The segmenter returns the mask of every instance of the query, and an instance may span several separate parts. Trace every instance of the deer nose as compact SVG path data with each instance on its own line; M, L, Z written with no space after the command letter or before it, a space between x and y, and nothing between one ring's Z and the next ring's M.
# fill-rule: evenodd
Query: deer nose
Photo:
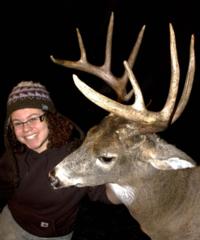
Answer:
M61 181L60 181L58 177L56 177L56 173L55 169L54 169L50 171L48 177L49 177L50 185L54 188L52 189L56 189L55 190L63 187L63 185Z

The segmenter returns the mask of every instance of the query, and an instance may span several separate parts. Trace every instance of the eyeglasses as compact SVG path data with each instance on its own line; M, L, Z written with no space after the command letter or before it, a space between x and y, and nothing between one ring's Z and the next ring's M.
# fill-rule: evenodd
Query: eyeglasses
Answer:
M26 123L29 127L33 127L37 126L38 123L44 121L45 117L45 113L39 116L35 116L23 122L19 121L16 121L12 122L13 127L18 130L18 129L22 129L25 125Z

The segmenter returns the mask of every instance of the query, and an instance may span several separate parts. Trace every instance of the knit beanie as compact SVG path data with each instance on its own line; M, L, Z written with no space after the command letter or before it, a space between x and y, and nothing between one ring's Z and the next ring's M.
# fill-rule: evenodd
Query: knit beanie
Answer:
M45 111L55 112L55 109L54 104L51 99L49 93L45 87L39 83L36 83L32 81L22 81L14 87L8 97L7 106L7 117L9 117L11 113L15 111L16 110L26 108L38 108Z

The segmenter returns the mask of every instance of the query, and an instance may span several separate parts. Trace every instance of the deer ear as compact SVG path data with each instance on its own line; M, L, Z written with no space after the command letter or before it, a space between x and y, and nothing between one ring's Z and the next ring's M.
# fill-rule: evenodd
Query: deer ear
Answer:
M178 158L179 157L171 157L173 158L169 158L164 160L152 159L150 160L150 164L154 167L161 170L180 169L189 168L195 167L196 166L192 163L186 160Z

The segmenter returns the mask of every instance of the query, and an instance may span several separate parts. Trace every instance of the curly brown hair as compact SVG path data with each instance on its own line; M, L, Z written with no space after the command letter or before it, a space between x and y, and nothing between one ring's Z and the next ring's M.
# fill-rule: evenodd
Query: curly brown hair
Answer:
M49 148L59 147L70 141L74 138L75 132L78 132L79 136L77 136L81 141L84 135L80 128L68 118L57 112L56 113L46 112L45 113L45 118L47 122L49 130L48 143L48 148L51 149ZM18 141L15 135L13 128L11 124L9 124L7 131L7 137L12 148L13 152L23 152L25 146Z

